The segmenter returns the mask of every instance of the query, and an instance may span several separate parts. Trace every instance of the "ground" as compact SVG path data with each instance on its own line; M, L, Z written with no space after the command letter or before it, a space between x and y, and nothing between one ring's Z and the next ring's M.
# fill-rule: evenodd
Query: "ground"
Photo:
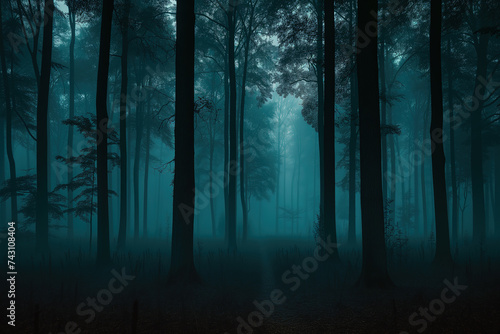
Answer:
M62 240L53 240L50 255L44 256L32 252L32 242L25 240L18 243L18 269L16 288L16 328L6 327L6 333L225 333L418 333L500 333L500 298L498 253L472 260L471 252L455 253L456 263L451 267L436 268L431 266L432 248L425 243L410 246L391 255L389 271L395 287L379 290L368 289L356 285L360 270L360 249L346 245L339 247L341 264L319 261L316 269L312 260L316 246L314 240L304 239L285 240L273 239L250 240L234 254L228 254L222 241L195 240L195 262L202 280L200 285L167 284L169 246L165 241L153 240L144 241L127 252L114 253L112 267L96 269L93 256L88 254L88 242L76 242L69 246ZM423 308L430 308L438 313L425 316L417 314L410 324L409 317ZM293 272L294 265L309 266L310 273L301 270L301 276ZM445 282L461 285L457 296ZM87 298L95 298L96 308L91 307ZM440 302L443 294L449 303Z

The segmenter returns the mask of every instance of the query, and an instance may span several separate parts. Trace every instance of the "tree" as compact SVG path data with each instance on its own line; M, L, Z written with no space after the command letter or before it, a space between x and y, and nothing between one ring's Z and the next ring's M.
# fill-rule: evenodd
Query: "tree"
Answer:
M485 100L484 96L477 98L477 108L471 111L471 143L470 147L471 151L470 159L471 163L471 180L472 192L473 214L473 238L476 243L484 243L486 235L485 206L484 193L483 159L482 120L482 114ZM474 96L476 96L478 91L482 86L481 79L486 79L488 63L487 54L490 37L488 31L483 31L479 29L478 36L474 36L474 46L477 57L477 65L475 82L474 87ZM481 0L478 20L486 20L488 8L486 0ZM481 28L478 26L474 26L474 30Z
M124 12L123 23L121 26L122 42L121 65L121 80L120 103L120 187L120 218L118 240L118 247L121 248L125 247L127 227L127 173L127 124L126 120L127 106L128 82L128 32L129 26L128 24L130 8L130 0L126 0L124 6Z
M430 48L430 69L431 91L431 104L432 112L431 117L430 136L434 149L432 152L432 166L434 193L434 201L436 229L436 247L435 262L448 264L452 262L450 246L448 216L445 174L445 160L443 140L443 105L442 82L441 53L441 38L442 6L440 0L432 0L431 5Z
M0 52L2 76L6 110L5 124L6 128L6 140L7 154L9 163L10 179L14 183L16 180L16 168L13 154L12 135L12 116L13 114L11 102L11 95L8 75L7 72L6 60L4 44L2 39L0 42ZM10 198L11 202L11 221L17 222L17 198L15 188L13 186ZM3 36L2 21L2 7L0 4L0 36ZM0 168L4 169L1 165Z
M323 145L324 149L324 205L323 203L324 213L325 237L329 237L333 243L337 243L336 222L336 210L335 189L336 185L335 174L335 97L335 24L334 14L335 0L325 0L325 67L325 82L324 119L324 133L323 137L324 143ZM335 252L333 256L338 260L338 252Z
M39 251L44 252L48 251L48 173L48 109L49 95L50 79L52 64L53 21L54 4L52 0L44 0L44 18L46 23L43 29L43 35L42 56L37 105L37 166L36 164L37 178L36 207L36 246Z
M228 193L228 215L228 250L233 252L236 251L236 223L237 217L236 213L237 175L237 147L236 143L237 139L236 122L236 105L237 101L236 90L235 48L236 13L237 9L237 3L233 0L229 0L229 7L227 12L228 22L228 53L229 75L229 92L230 96L229 107L229 151L228 172L229 176Z
M110 262L109 223L108 190L108 175L107 168L108 146L107 142L108 134L107 92L109 68L110 45L112 20L114 4L114 0L105 0L102 9L102 15L99 54L96 102L96 125L99 136L97 140L97 172L98 202L98 223L97 246L97 264L105 264Z
M194 65L195 43L195 25L194 0L178 0L176 17L177 21L176 43L176 68L175 129L175 166L173 204L171 265L170 270L170 280L174 282L192 282L198 279L194 264L193 249L193 238L195 205L194 144Z
M368 287L385 287L391 284L387 270L386 246L385 242L384 209L382 190L381 150L381 140L380 117L377 47L377 35L370 34L370 39L366 41L358 35L357 46L358 50L357 61L357 67L359 98L360 162L361 196L362 230L362 270L360 282ZM358 0L358 33L377 27L378 21L374 19L370 13L378 11L378 0Z

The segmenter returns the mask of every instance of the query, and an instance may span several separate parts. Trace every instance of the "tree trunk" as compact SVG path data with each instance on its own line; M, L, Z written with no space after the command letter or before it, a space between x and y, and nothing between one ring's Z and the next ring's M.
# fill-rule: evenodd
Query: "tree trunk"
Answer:
M237 160L237 147L236 143L237 139L236 126L236 101L236 84L235 61L235 35L236 17L237 3L233 0L229 0L228 18L229 40L228 56L229 68L230 96L230 132L229 136L230 146L229 167L228 165L229 178L228 201L229 207L228 211L229 215L228 238L228 250L233 252L236 251L236 221L237 217L236 212L237 206L236 208L237 175L238 171Z
M176 61L176 83L175 88L176 92L175 107L175 165L173 203L172 236L172 246L170 276L170 281L183 283L195 281L198 279L194 264L193 249L193 235L195 207L195 176L194 165L195 161L194 146L194 64L195 42L195 27L194 0L177 0Z
M152 121L151 102L151 97L149 97L147 104L147 112L145 117L146 125L146 143L145 147L146 151L145 164L144 180L143 205L143 237L147 239L148 223L148 193L149 171L150 157L151 135L151 125Z
M125 248L127 230L127 200L128 196L127 187L127 158L127 127L126 123L127 111L128 79L128 25L130 6L130 0L126 0L124 11L124 19L122 29L122 44L121 67L121 81L120 104L120 135L119 139L120 153L120 218L118 240L118 248Z
M6 128L6 141L7 155L9 163L10 181L16 184L17 180L15 162L13 154L12 135L12 110L10 89L10 85L7 70L5 53L4 44L0 42L1 67L5 100L6 110L5 122ZM9 221L17 222L17 186L11 188L10 202L11 200L11 216ZM2 11L0 5L0 36L4 36L2 26ZM13 72L11 72L11 76L14 76ZM5 166L1 166L2 170Z
M141 152L142 139L143 131L143 111L142 113L143 105L142 101L137 103L136 108L136 129L135 148L133 174L134 196L134 240L137 241L139 237L139 225L140 227L139 218L139 172Z
M317 32L316 41L316 51L317 55L316 72L318 103L318 122L317 122L319 150L320 178L320 205L319 224L321 233L326 233L326 225L324 207L325 209L325 152L324 148L325 142L324 135L325 133L324 128L324 81L323 68L324 64L323 33L323 11L324 0L317 0L316 3ZM320 235L324 238L327 235Z
M421 180L422 202L422 214L423 234L425 240L428 236L428 219L427 208L426 187L425 162L425 159L421 162L420 169L421 174L420 178ZM424 120L424 133L422 138L425 138L425 129L426 123Z
M107 128L108 119L107 106L107 97L109 68L110 46L112 20L114 4L114 0L105 0L103 4L99 54L99 60L97 84L96 105L97 127L99 138L97 145L97 193L98 197L97 250L97 264L106 264L110 262L109 218L108 197L108 178L107 165L108 161Z
M380 75L381 105L381 122L382 126L385 126L387 122L387 93L386 76L385 65L386 67L385 53L386 49L385 44L385 39L386 31L383 27L379 26L379 37L380 41L379 60ZM387 190L388 186L387 178L386 177L388 168L387 167L388 162L387 155L387 135L384 130L381 140L382 152L382 169L383 181L382 185L383 189L383 193L384 207L388 198L388 194ZM384 7L382 7L381 14L384 18ZM382 1L382 6L385 6L385 1Z
M495 235L498 239L500 236L500 147L497 146L495 150L495 198L494 216L495 220Z
M71 32L70 48L69 53L70 58L69 99L69 118L72 119L75 115L75 52L76 18L74 4L75 0L70 0L68 8L69 10L69 21ZM68 151L67 156L70 160L73 156L74 127L69 125L68 130ZM73 220L73 213L68 213L68 226L67 235L70 240L73 238L74 231ZM68 191L67 206L70 211L73 207L73 190L68 187ZM73 178L73 168L68 168L68 183L70 183Z
M480 96L477 100L477 108L471 111L471 173L472 193L473 215L473 238L476 244L483 244L485 240L485 207L483 175L483 158L482 135L482 115L484 100ZM475 83L475 94L482 86L481 79L486 78L487 73L487 54L489 39L489 35L485 33L479 33L478 44L476 48L477 56L477 69ZM482 1L482 7L481 11L483 12L485 5Z
M324 145L324 178L323 182L324 194L324 213L325 233L324 237L330 237L331 242L336 243L337 241L336 223L335 168L335 71L335 25L334 12L335 0L325 0L325 6L324 10L325 14L325 85L324 114L324 131L323 135ZM338 260L338 253L336 249L329 259Z
M244 126L245 96L246 98L246 86L248 67L248 62L251 34L253 27L253 15L254 7L252 6L249 25L246 30L245 43L243 74L241 89L240 114L239 149L240 147L240 196L242 208L243 222L243 236L242 234L243 241L246 241L248 233L248 209L246 197L247 197L245 185L246 184L245 180L246 178L245 171Z
M350 78L350 100L351 106L350 113L350 127L349 150L349 192L348 194L349 206L348 243L353 244L356 242L356 163L357 141L357 113L358 111L357 82L355 60L355 55L353 55L353 66ZM351 6L349 14L349 36L353 36L353 28L354 20L353 16L354 12L354 0L351 0Z
M276 236L278 234L279 224L279 213L280 185L281 163L281 124L279 121L278 124L277 147L277 164L276 185L276 192L275 213L275 232Z
M442 19L441 0L432 0L431 5L430 46L430 68L431 90L431 104L432 108L431 117L430 136L434 149L432 152L432 167L434 198L435 223L436 227L436 252L434 262L447 264L452 262L450 247L448 214L447 205L447 198L445 176L445 159L443 143L443 105L442 82L441 55L441 25Z
M229 35L226 38L226 43L227 47L226 54L224 58L224 104L224 204L225 214L224 218L225 238L225 242L228 242L229 234L229 104L230 100L229 73L228 50L229 52Z
M52 56L53 28L53 15L46 14L46 23L44 26L42 51L41 72L37 103L37 182L36 205L36 247L39 252L47 252L49 247L48 242L48 153L48 108L50 79ZM54 11L54 5L52 0L44 0L44 8L47 8L49 13Z
M361 185L362 239L362 271L360 279L360 283L368 287L385 287L392 284L388 275L386 253L384 217L384 208L382 188L380 111L377 52L377 35L367 41L363 41L362 37L358 36L357 47L363 49L357 55L357 66L359 97L360 161ZM358 0L358 31L364 31L369 25L373 27L373 18L370 13L378 11L378 0ZM374 22L376 27L379 22Z
M452 240L457 243L458 237L458 198L457 181L456 170L455 147L455 131L453 121L454 116L453 93L453 86L451 54L451 36L448 40L447 44L448 62L447 60L448 84L448 102L450 125L450 142L449 140L450 148L451 173L452 199Z

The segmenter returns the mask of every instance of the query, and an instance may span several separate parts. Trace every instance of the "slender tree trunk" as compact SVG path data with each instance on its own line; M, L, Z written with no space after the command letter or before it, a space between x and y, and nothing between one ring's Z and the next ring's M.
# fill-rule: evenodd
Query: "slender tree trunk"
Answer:
M224 94L224 204L225 214L224 218L225 226L225 242L228 242L229 234L229 110L230 98L229 75L229 64L228 60L229 44L229 36L226 36L226 41L227 47L226 54L224 58Z
M495 150L495 205L494 209L495 227L495 235L498 239L500 236L500 148L498 145Z
M319 225L322 232L326 234L326 225L324 208L325 208L325 150L324 146L325 144L324 133L325 135L324 127L324 77L323 72L324 60L323 37L323 26L324 0L316 0L316 6L317 29L316 44L317 61L316 68L316 73L318 101L318 121L317 127L318 131L319 153L320 175L320 206ZM326 235L322 235L321 237L326 237Z
M143 107L143 103L139 102L136 107L136 133L135 144L133 176L134 192L134 240L138 241L139 235L139 225L140 227L139 218L139 173L141 150L143 131L143 113L142 111Z
M302 145L302 134L300 130L298 131L299 141L298 145L297 164L297 174L296 195L296 205L297 215L296 232L298 235L298 230L301 214L300 207L300 203L301 203L299 198L300 196L301 174L301 167Z
M443 143L443 105L442 82L441 55L441 39L442 5L440 0L432 0L431 5L430 48L431 101L432 111L430 133L431 140L435 148L432 153L432 168L434 195L434 201L436 228L436 247L435 262L440 263L452 263L450 247L449 228L445 174L445 159Z
M235 60L235 37L236 17L237 3L233 0L229 0L228 18L229 40L228 56L229 68L230 96L230 132L229 139L230 143L229 170L229 187L228 198L229 209L228 250L231 251L236 251L236 222L237 218L236 209L237 174L238 170L237 161L237 147L236 143L237 139L236 126L236 83Z
M175 163L172 230L172 246L170 276L170 280L184 283L198 280L193 258L193 242L195 199L195 177L194 164L195 160L194 147L194 70L195 38L195 27L194 0L177 0L176 63L176 84L175 89L176 93L175 106Z
M209 178L210 188L212 192L213 190L213 172L214 174L213 167L214 156L215 146L215 142L214 144L215 139L211 133L210 153L209 162L210 173L209 174ZM212 232L212 236L215 237L216 235L216 224L215 213L214 196L210 196L210 208L211 212ZM211 132L213 131L215 130L211 130Z
M385 39L386 31L383 27L379 26L379 38L380 42L379 59L380 76L381 104L381 125L384 126L387 124L387 96L386 73L385 66L386 68L386 52ZM387 135L384 130L381 140L382 152L382 174L383 176L387 175L388 166L387 151ZM388 194L387 189L388 185L387 178L383 177L383 192L384 206L388 198ZM382 3L382 17L384 17L384 11L385 1L383 0Z
M130 0L126 0L124 10L124 19L122 29L122 44L121 67L121 81L120 104L120 135L119 139L120 153L120 218L118 240L118 248L125 248L127 229L127 201L128 197L127 178L127 164L128 160L127 153L127 127L126 123L127 111L128 79L128 25L130 6Z
M334 14L335 0L325 0L325 67L325 88L324 111L324 132L323 136L324 144L323 143L324 151L324 209L325 237L330 237L331 242L337 243L336 220L335 167L335 71L335 23ZM336 249L330 258L338 261L338 253Z
M36 205L36 246L39 252L47 252L49 247L48 240L48 156L48 105L49 97L50 77L52 61L53 21L54 4L52 0L45 0L44 5L46 22L44 26L40 82L39 86L37 104L37 182Z
M426 186L425 163L425 160L421 162L420 169L421 174L420 177L421 181L422 201L422 214L423 220L422 218L423 229L424 239L428 237L428 219L427 208L426 187ZM424 120L424 133L422 138L425 138L426 131L425 130L426 123Z
M279 193L280 195L280 184L281 162L281 124L279 121L278 123L277 147L277 164L276 185L276 192L275 213L275 232L276 236L278 234L279 224L279 202L280 198Z
M146 148L145 167L144 179L143 206L143 237L147 239L148 227L148 194L149 172L150 157L151 135L151 121L152 123L151 114L151 97L149 97L147 102L146 127L146 145L145 150Z
M74 4L75 0L69 0L69 21L71 32L70 48L69 52L70 58L69 99L69 118L72 119L75 115L75 52L76 18ZM73 156L74 126L68 126L68 151L67 155L70 160ZM68 216L68 228L67 235L70 240L73 238L74 231L73 220L73 215L71 212ZM67 206L70 211L73 207L73 190L68 187L68 191ZM68 184L73 178L73 168L68 168Z
M108 149L107 140L108 126L107 97L109 69L110 45L114 0L105 0L103 4L99 56L96 102L97 128L100 135L100 139L97 144L97 180L98 196L97 253L97 264L106 264L110 262L109 218L108 195L108 174L107 170L108 158Z
M452 69L451 46L451 36L447 42L447 49L448 59L447 63L448 85L448 102L450 125L450 142L449 140L450 148L451 175L452 197L452 240L457 243L458 237L458 201L457 178L456 174L455 141L455 131L453 121L454 116L453 93L454 88L453 85Z
M391 202L389 207L390 211L391 221L395 222L396 212L396 186L397 188L396 179L396 165L395 142L395 136L390 136L388 141L390 149L391 169L390 175L392 176L390 182L388 186L390 188L390 192L391 196L390 195ZM392 108L388 105L388 120L389 124L393 124Z
M0 43L1 66L4 92L6 109L5 123L6 127L6 141L7 155L9 163L10 181L17 185L16 169L13 153L12 136L12 111L10 86L7 71L4 43ZM10 221L17 222L17 186L11 188L10 200L11 204L11 214ZM3 26L1 4L0 6L0 36L4 36L2 26ZM11 76L13 77L13 72L11 72ZM1 166L2 170L3 166Z
M245 185L246 184L245 165L244 132L244 120L246 89L246 83L247 79L249 51L251 38L251 34L253 27L253 13L254 7L252 6L249 25L246 30L245 43L243 74L241 90L240 119L239 143L240 153L240 195L242 208L243 222L243 236L242 234L243 241L246 241L248 233L248 208L246 198L247 197Z
M348 237L348 243L353 244L356 242L356 163L357 141L357 121L358 107L356 66L355 65L356 60L354 54L352 61L353 66L350 78L350 100L351 104L350 117L350 128L349 151L349 214ZM349 14L349 19L350 25L349 32L349 36L353 36L353 30L354 20L353 16L354 8L354 0L351 0L351 6Z
M362 38L358 38L358 48L363 48L357 55L357 66L359 97L360 160L361 186L362 238L362 270L360 282L368 287L384 287L392 284L388 275L386 253L384 217L384 208L382 188L380 113L377 50L378 46L377 35L363 45ZM373 18L370 13L378 11L378 0L358 0L358 31L365 31L369 25L373 27ZM375 22L376 29L379 22Z
M485 240L485 210L483 164L482 123L482 114L484 102L484 98L477 98L477 108L471 111L471 172L472 192L473 214L473 239L478 244L483 244ZM475 83L475 94L482 86L481 79L486 78L487 72L487 54L489 39L489 35L485 33L480 33L478 40L478 44L476 48L477 56L477 69ZM484 1L482 1L482 7L485 7Z

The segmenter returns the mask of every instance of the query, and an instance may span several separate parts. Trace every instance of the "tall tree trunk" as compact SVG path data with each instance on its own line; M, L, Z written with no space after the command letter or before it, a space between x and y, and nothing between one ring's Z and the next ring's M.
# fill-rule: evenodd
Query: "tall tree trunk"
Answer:
M224 58L224 78L223 76L224 84L224 209L225 214L224 218L225 238L225 242L228 242L229 232L229 108L230 98L229 75L229 64L228 60L229 44L229 37L227 34L226 39L226 54Z
M69 118L72 119L75 115L75 52L76 18L75 7L74 9L75 0L70 0L68 3L69 17L69 21L71 33L70 46L69 54L70 58L69 99ZM67 156L70 160L73 156L74 127L69 125L68 130L68 151ZM73 238L74 231L73 220L73 213L68 213L68 226L67 235L70 240ZM73 207L73 191L69 186L68 191L67 206L70 211ZM70 166L68 170L68 184L73 178L73 170Z
M323 24L324 0L316 0L316 7L317 28L316 45L316 51L317 55L316 72L318 103L318 122L317 122L319 150L320 178L320 207L319 224L321 233L326 233L326 225L324 207L325 209L325 151L324 146L325 142L324 135L325 133L324 128L324 77L323 72L324 60L323 37ZM326 237L326 235L322 235L321 237Z
M242 83L241 87L240 116L239 146L240 150L240 196L242 208L243 222L243 236L242 234L243 241L246 241L248 233L248 207L246 199L247 195L245 186L246 182L245 167L244 130L244 114L245 108L246 86L248 67L249 49L250 47L251 35L253 27L253 20L254 8L252 5L250 16L250 20L249 25L246 29L245 44L244 59Z
M494 216L495 220L495 235L498 239L500 236L500 148L498 145L495 150L495 198Z
M380 79L381 101L381 125L385 126L387 122L387 95L386 72L385 68L386 66L386 59L385 61L386 52L385 39L386 31L383 27L379 26L379 36L380 44L379 57ZM383 193L384 207L388 197L387 187L388 189L388 181L386 177L388 168L387 167L388 163L387 154L387 135L385 131L382 135L381 141L382 151L382 169L383 181L382 185L383 189ZM386 1L382 0L382 7L381 14L383 18L384 16L385 2Z
M139 235L139 227L140 225L139 218L139 170L140 164L141 150L143 131L143 114L142 110L143 108L143 103L139 102L136 106L136 133L135 144L134 161L133 174L134 196L134 240L138 241Z
M54 12L54 4L52 0L45 0L44 4L46 23L44 26L40 82L39 86L37 104L37 182L36 205L36 246L39 252L48 252L48 160L48 156L47 152L48 146L48 106L49 96L50 78L52 58L53 26L53 15L49 14Z
M362 49L357 55L357 66L359 97L360 160L361 186L362 238L362 270L360 282L368 287L384 287L391 284L387 269L384 217L384 208L382 188L380 113L377 50L377 35L365 42L362 37L358 36L357 47ZM358 0L358 31L363 32L370 25L372 30L374 18L369 13L378 12L378 0ZM375 29L379 23L375 22Z
M0 41L1 66L6 109L5 123L6 127L6 145L9 164L10 180L13 184L17 184L16 169L13 153L12 136L12 110L10 88L9 80L7 70L5 52L3 41ZM17 186L12 187L10 196L11 206L11 214L10 221L17 222ZM0 4L0 36L4 36L2 26L3 25L2 18L2 10ZM14 72L11 72L11 76L13 76ZM5 167L1 166L2 170Z
M431 104L432 108L431 117L430 136L434 149L432 153L432 168L434 195L434 205L436 228L436 252L434 261L437 263L452 263L450 247L449 228L445 174L445 159L443 143L443 105L442 82L441 55L441 37L442 7L441 0L431 0L431 7L430 44L430 68L431 90Z
M127 187L127 167L127 127L126 122L128 86L128 25L130 6L130 0L126 0L125 2L123 26L122 27L122 44L121 67L121 81L120 104L120 135L119 139L120 153L120 218L118 240L118 248L125 248L127 229L127 200L128 196Z
M420 178L421 180L422 202L422 216L423 232L424 238L428 238L428 220L427 207L426 188L426 184L425 179L426 181L425 172L425 162L422 162L421 167L420 165L421 170L421 174Z
M236 84L235 61L235 37L236 17L237 3L233 0L229 0L228 19L229 38L228 53L229 71L230 93L230 135L229 133L230 149L229 164L228 168L229 174L229 187L228 191L229 203L228 249L230 251L236 251L236 221L237 217L236 213L237 171L238 173L237 158L237 154L236 111Z
M108 79L109 71L110 44L112 20L114 4L114 0L105 0L103 4L100 41L96 101L97 129L100 136L97 146L97 196L98 201L97 246L97 264L106 264L110 262L109 218L108 195L108 174L107 170L108 158L108 153L107 136L108 130L107 125L108 121L107 104Z
M143 237L147 239L148 225L148 194L149 172L150 157L151 135L151 125L152 121L151 116L152 118L151 105L151 97L149 97L147 104L147 111L145 119L146 123L146 143L145 147L146 151L145 164L144 183L143 202Z
M275 234L278 234L279 224L279 213L280 185L281 163L281 124L279 121L278 123L277 147L277 162L276 183L276 192L275 213Z
M194 147L194 64L195 42L195 27L194 0L178 0L176 18L177 26L176 37L176 82L175 89L176 93L175 106L175 165L173 203L172 236L172 246L170 276L170 281L187 282L197 280L197 273L194 265L193 248L194 213L195 207L195 177L194 164L195 160Z
M449 140L450 148L451 175L452 197L452 240L456 243L458 239L458 197L457 182L456 169L455 146L455 131L453 121L454 116L453 93L454 88L453 85L452 69L451 46L451 35L447 42L447 49L448 59L447 63L448 85L448 102L450 125L450 142Z
M348 196L349 204L349 213L348 236L348 243L353 244L356 242L356 163L357 141L357 119L358 107L356 65L355 67L356 58L354 53L352 61L353 66L351 70L350 81L350 101L351 105L350 114L350 127L349 150L349 192ZM350 4L349 19L349 36L353 36L354 15L354 0L351 0Z
M482 135L482 115L484 100L480 96L477 100L477 108L471 111L471 173L472 193L473 215L473 238L475 242L483 244L485 240L485 203L484 194L483 171L483 158ZM486 33L479 33L478 44L476 47L477 59L477 69L475 83L475 94L482 86L481 79L486 78L487 72L487 53L490 36ZM483 0L481 12L483 13L486 6Z
M335 23L334 14L335 0L325 0L325 6L324 10L325 14L325 88L324 111L324 132L323 136L324 144L323 143L324 151L324 211L325 233L324 237L330 237L331 242L337 243L336 220L336 200L335 187L336 183L335 176L335 83ZM330 258L338 261L338 253L336 249Z

